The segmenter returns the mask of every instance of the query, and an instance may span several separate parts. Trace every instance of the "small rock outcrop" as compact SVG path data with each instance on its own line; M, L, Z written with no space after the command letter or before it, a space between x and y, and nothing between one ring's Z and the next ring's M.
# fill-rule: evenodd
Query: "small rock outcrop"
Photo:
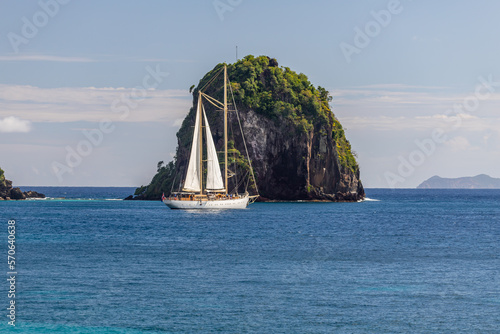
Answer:
M21 200L26 199L25 195L23 193L20 189L21 188L12 188L10 192L10 198L14 200Z
M12 181L5 179L4 172L0 167L0 200L22 200L30 198L45 198L45 195L37 192L33 191L22 192L20 188L17 187L15 188L12 187Z
M46 196L44 194L36 192L37 191L26 191L28 192L23 192L23 194L25 197L26 198L45 198Z
M0 199L6 199L8 196L10 200L10 193L12 189L12 181L5 179L3 174L3 170L0 169Z

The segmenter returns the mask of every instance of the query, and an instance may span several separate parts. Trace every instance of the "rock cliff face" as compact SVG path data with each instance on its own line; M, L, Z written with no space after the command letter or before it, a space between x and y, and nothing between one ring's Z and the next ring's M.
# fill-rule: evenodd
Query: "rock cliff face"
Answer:
M287 68L278 67L277 61L263 56L259 57L247 56L242 60L228 66L228 73L234 95L255 174L261 200L305 200L356 201L364 198L364 190L360 180L359 168L340 124L328 106L331 99L328 92L322 88L311 85L305 75L296 73ZM168 194L171 189L177 190L179 181L184 177L189 157L198 91L221 69L220 63L202 79L193 93L193 106L177 134L178 144L176 159L165 166L158 165L158 173L153 179L150 185L136 189L135 199L159 199L162 193ZM244 174L247 162L244 156L245 149L241 137L237 119L234 115L229 118L229 128L235 139L229 144L232 151L241 162L238 173ZM220 111L216 107L205 106L215 143L218 149L223 148L223 122ZM217 79L211 86L220 88L207 88L204 92L222 101L222 79Z
M335 142L332 137L332 129L328 125L322 124L310 131L306 132L297 131L295 124L288 121L276 122L256 114L252 109L247 110L241 110L240 115L243 123L249 151L257 177L257 181L260 195L265 199L278 200L315 200L354 201L364 198L364 191L359 178L359 170L353 171L340 164Z

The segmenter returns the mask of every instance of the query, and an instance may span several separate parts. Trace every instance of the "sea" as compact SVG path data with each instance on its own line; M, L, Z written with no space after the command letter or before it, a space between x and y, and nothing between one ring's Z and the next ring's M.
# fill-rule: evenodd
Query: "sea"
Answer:
M49 198L42 200L0 201L0 271L4 276L0 291L0 333L114 333L119 334L160 333L500 333L500 190L469 190L367 189L367 200L355 203L314 203L302 202L256 203L243 210L185 211L171 210L159 201L122 201L134 188L25 187L46 194ZM14 258L16 262L11 268L9 262Z

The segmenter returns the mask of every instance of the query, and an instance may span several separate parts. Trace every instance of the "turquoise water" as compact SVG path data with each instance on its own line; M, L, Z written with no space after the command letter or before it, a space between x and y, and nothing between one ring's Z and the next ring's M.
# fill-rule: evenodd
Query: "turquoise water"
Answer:
M130 193L129 189L64 188L64 197L51 188L48 195L67 199L0 202L1 250L7 256L7 220L16 218L17 271L16 292L16 330L7 325L7 283L3 289L0 331L16 333L416 333L500 333L500 190L367 190L368 197L378 200L358 203L257 203L244 210L200 212L170 210L160 202L112 201ZM0 267L6 276L8 269L5 261Z

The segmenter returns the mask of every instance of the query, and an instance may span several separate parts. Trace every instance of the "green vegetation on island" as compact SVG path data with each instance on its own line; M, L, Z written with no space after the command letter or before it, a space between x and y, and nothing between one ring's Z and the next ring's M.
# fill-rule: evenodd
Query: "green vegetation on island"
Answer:
M316 87L310 82L305 74L299 74L286 67L279 67L276 59L263 56L256 57L249 55L233 64L228 65L228 73L232 83L231 87L234 93L236 104L251 109L260 114L277 121L284 117L294 123L299 131L306 132L312 131L316 123L330 124L333 130L333 134L338 148L340 161L343 166L357 172L358 166L350 144L346 138L342 126L333 114L329 104L333 98L327 90L320 86ZM204 87L213 76L222 68L224 64L218 64L213 70L206 74L195 89L194 94L198 92L198 87ZM221 89L215 97L222 100L222 91ZM185 123L179 132L183 132L183 128L190 125Z

